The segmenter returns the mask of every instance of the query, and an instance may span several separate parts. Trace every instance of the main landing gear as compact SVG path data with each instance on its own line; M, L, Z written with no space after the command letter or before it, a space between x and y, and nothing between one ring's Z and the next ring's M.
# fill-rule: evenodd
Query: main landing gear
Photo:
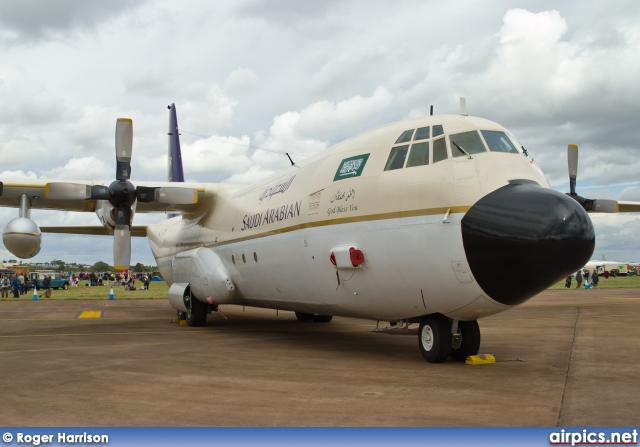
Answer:
M448 318L441 314L436 313L424 317L421 322L418 333L419 346L421 353L426 361L432 363L440 363L445 361L450 356L457 361L463 361L470 355L477 355L480 345L480 331L477 321L454 321L452 326L452 323Z
M191 295L189 294L184 297L184 302L188 312L185 312L178 310L177 313L178 320L186 320L188 326L195 327L205 326L208 312L208 304L200 301Z

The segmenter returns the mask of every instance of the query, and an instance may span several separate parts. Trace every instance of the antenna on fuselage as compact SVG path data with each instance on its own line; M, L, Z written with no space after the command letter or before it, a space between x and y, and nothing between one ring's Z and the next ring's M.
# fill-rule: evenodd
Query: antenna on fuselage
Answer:
M466 98L462 97L460 97L460 114L464 116L468 116L466 101Z
M433 116L433 105L431 105L430 108L430 116Z
M286 154L290 161L292 166L295 166L295 164L291 158L288 152L286 153L284 154Z

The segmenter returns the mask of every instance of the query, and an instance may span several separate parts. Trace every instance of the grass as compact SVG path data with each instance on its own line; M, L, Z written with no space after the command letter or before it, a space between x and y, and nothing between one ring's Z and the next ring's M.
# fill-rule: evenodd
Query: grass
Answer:
M85 286L89 281L80 281L78 287L72 287L67 290L60 289L56 290L52 290L51 298L46 299L42 296L43 290L38 291L39 299L50 301L63 300L109 300L110 288L108 285L95 287ZM168 285L163 281L151 283L150 290L139 290L130 291L126 290L121 286L114 286L114 299L119 300L148 299L167 299L168 293ZM640 288L640 276L620 276L606 278L600 277L598 288L601 289L624 288ZM0 298L0 301L33 300L33 290L31 289L26 294L21 295L19 299L11 298ZM565 279L548 288L551 290L559 290L564 289L565 283ZM572 289L576 287L575 277L572 283Z
M597 288L600 289L627 288L640 288L640 276L622 276L614 277L610 276L607 280L603 276L599 276L599 282ZM565 280L563 279L548 289L555 290L565 289ZM577 284L574 277L571 284L571 288L576 288ZM584 288L584 280L581 287Z
M89 281L80 281L78 287L71 287L67 290L60 289L51 291L51 298L43 298L43 290L38 290L39 299L50 301L61 300L108 300L110 295L110 288L108 285L91 287L86 285ZM152 299L167 299L168 293L168 285L163 281L153 281L150 285L150 290L139 290L139 286L143 286L141 282L136 282L137 290L126 290L121 286L113 286L115 300ZM33 300L33 289L30 289L18 299L14 298L0 298L1 301Z

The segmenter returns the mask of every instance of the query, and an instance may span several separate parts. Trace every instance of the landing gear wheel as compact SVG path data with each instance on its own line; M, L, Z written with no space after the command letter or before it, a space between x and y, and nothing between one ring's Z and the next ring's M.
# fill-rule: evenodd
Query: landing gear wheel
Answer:
M453 359L457 361L465 361L468 356L478 354L481 340L480 329L477 321L458 321L459 337L455 336L453 338L451 353L450 354Z
M177 313L177 317L178 321L186 320L186 312L178 310Z
M432 314L423 318L420 324L418 337L420 350L422 355L427 362L434 363L442 363L447 359L451 351L452 343L451 326L448 319L443 314Z
M206 323L208 308L208 304L202 302L192 296L188 296L190 297L185 297L185 303L187 308L187 312L186 317L187 325L193 327L197 327L204 326Z
M296 318L300 321L312 321L314 317L314 315L309 313L297 312L295 312Z
M327 323L331 322L333 317L330 315L313 315L313 321L319 323Z

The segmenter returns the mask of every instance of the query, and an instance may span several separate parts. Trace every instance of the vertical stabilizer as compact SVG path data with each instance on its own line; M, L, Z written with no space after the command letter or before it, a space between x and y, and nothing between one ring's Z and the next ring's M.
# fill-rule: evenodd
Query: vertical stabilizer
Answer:
M175 104L172 104L167 107L170 111L169 124L169 130L168 134L169 138L168 157L168 182L184 182L184 175L181 154L180 143Z

